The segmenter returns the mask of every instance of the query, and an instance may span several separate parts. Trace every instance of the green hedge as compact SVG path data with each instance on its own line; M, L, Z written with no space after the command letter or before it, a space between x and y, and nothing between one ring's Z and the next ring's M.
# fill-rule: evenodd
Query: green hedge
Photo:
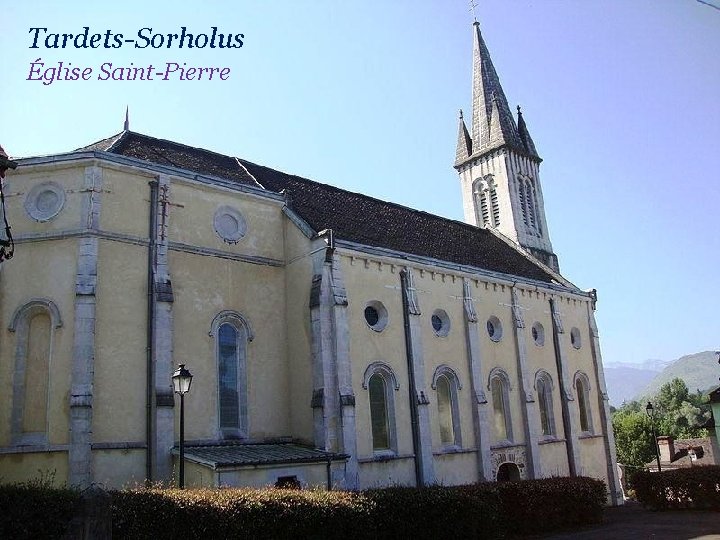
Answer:
M441 538L445 537L470 538L494 538L503 536L503 526L497 484L484 483L474 485L450 487L435 486L424 488L396 487L365 491L360 496L370 501L373 509L373 517L371 526L360 534L356 534L356 538L388 537L397 538Z
M532 481L509 482L497 484L501 502L501 513L507 524L509 532L513 534L529 534L554 531L582 526L601 522L607 499L607 490L603 481L582 477L574 478L554 477Z
M226 488L222 489L144 489L112 492L113 537L127 539L177 539L218 538L279 538L283 537L314 538L328 537L328 531L337 531L338 536L353 537L356 528L366 529L370 524L372 505L362 497L351 492L310 490Z
M341 538L345 539L466 537L487 539L565 529L600 522L605 502L605 486L601 481L587 478L552 478L539 480L505 483L487 483L450 487L436 486L424 488L396 487L357 492L272 489L137 489L110 492L113 537L118 539L275 538ZM80 493L72 490L23 485L0 486L0 538L61 538L80 506Z
M133 539L151 537L161 539L212 537L276 538L280 537L366 539L385 537L437 538L441 537L494 538L564 529L601 522L607 492L603 482L588 478L552 478L500 484L490 483L451 487L436 486L424 488L396 487L359 492L256 489L185 490L161 489L113 492L113 529L117 537Z
M716 465L709 466L698 466L659 472L639 471L633 475L631 479L638 501L647 507L658 510L684 508L706 508L720 510L720 466Z
M0 538L13 540L62 538L66 534L73 516L79 511L80 497L79 492L71 489L53 488L41 481L34 482L0 485Z

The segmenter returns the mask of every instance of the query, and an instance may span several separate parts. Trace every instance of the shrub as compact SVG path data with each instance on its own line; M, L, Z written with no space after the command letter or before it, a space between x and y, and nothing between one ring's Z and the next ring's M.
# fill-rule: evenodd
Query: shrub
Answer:
M497 484L501 505L501 512L511 534L529 534L552 531L602 522L607 493L605 484L600 480L584 477L554 477L530 481L510 482Z
M234 488L185 490L161 488L134 489L110 492L113 537L122 539L269 538L341 538L345 539L466 537L489 539L521 534L543 532L598 522L606 500L603 482L586 478L552 478L541 480L504 483L480 483L466 486L396 487L359 492ZM98 494L29 483L0 486L0 538L62 538L78 527L84 500L96 500Z
M46 482L40 481L0 485L0 538L19 540L26 539L32 539L59 538L65 535L72 519L78 510L80 499L80 493L75 490L63 488L53 488Z
M371 505L364 497L350 492L276 489L223 488L219 489L142 489L112 492L113 535L119 538L155 538L159 539L198 538L271 538L297 536L303 538L325 538L333 536L353 537L356 530L367 530L370 525Z
M707 465L659 472L639 471L633 475L632 482L636 492L637 500L647 507L658 510L682 508L707 508L720 510L720 465Z
M494 538L502 536L502 526L497 484L484 483L466 486L447 487L435 486L422 488L396 487L366 491L362 494L371 501L375 509L374 520L374 536L400 538L443 538L452 532L452 536L462 538Z
M452 487L436 486L423 488L395 487L360 492L279 490L275 489L142 489L113 492L113 532L116 537L168 539L210 537L276 538L281 537L322 538L435 538L448 536L491 539L513 534L546 531L594 523L601 520L606 496L604 483L588 478L555 478L502 484L488 483Z

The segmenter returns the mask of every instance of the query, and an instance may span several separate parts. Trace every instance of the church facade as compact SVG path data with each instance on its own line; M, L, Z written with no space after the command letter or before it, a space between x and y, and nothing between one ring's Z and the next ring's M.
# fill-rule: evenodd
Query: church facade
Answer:
M466 224L277 171L242 159L128 131L66 154L23 159L6 177L7 213L17 243L16 257L0 266L0 478L7 482L49 474L59 483L117 487L143 481L171 481L178 465L179 411L169 378L178 364L185 364L195 377L185 400L185 485L267 485L291 483L355 489L387 485L453 484L559 475L587 475L606 481L614 504L622 501L595 317L595 293L580 290L560 274L547 229L539 175L540 159L521 114L514 120L477 24L474 28L472 123L469 131L461 116L455 165L461 182Z

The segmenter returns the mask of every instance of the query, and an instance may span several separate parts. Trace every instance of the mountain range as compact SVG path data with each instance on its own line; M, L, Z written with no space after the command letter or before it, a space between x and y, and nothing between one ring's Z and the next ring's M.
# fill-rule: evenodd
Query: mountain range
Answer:
M691 392L700 391L705 392L720 386L720 366L718 362L718 353L711 351L706 351L684 356L669 362L658 360L647 360L641 363L619 362L609 362L604 364L604 371L610 404L617 407L621 405L624 401L639 400L653 396L662 385L677 377L683 379Z

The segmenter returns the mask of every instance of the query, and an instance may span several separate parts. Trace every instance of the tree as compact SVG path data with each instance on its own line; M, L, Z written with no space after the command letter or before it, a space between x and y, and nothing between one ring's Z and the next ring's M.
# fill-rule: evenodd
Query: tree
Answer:
M615 436L618 462L632 468L644 468L646 464L655 458L655 450L651 434L650 421L645 413L625 409L622 407L611 417Z
M707 397L698 392L691 395L683 379L676 378L661 387L656 395L650 399L654 407L653 421L657 436L668 435L678 438L691 438L707 436L707 431L701 427L710 416ZM631 467L642 468L655 458L655 448L651 433L650 419L646 413L644 404L635 401L625 403L613 413L612 420L616 443L618 462Z
M707 431L701 427L706 422L710 415L709 408L706 401L700 393L690 394L686 384L682 379L676 378L661 387L654 399L656 410L656 428L659 435L668 435L678 438L690 438L707 436Z

